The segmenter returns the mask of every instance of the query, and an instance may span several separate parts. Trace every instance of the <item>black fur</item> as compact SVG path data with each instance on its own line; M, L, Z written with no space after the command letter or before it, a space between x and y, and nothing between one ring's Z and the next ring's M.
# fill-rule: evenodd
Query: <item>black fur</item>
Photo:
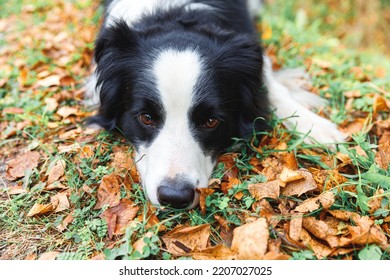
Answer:
M195 1L213 6L215 10L199 10L189 11L183 8L177 8L167 11L160 10L151 15L147 15L131 28L123 21L116 22L113 26L102 29L96 42L95 59L97 66L98 81L97 85L100 89L101 106L97 115L90 119L90 123L95 123L110 131L118 129L137 147L138 142L151 142L163 124L166 113L159 103L159 96L155 83L148 73L154 57L163 50L169 48L180 50L190 49L197 51L205 62L205 70L196 88L197 101L190 112L193 134L202 146L205 153L217 154L231 145L233 137L247 137L252 135L252 130L261 131L267 128L266 121L268 114L268 101L262 78L263 56L258 36L253 27L245 6L245 1L224 1ZM157 121L154 127L146 127L139 122L138 116L146 111ZM204 130L202 125L211 115L223 121L215 130Z

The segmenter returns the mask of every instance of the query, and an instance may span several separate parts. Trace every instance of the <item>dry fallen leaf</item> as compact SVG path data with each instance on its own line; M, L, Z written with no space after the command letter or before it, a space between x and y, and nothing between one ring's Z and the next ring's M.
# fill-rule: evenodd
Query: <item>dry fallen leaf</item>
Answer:
M97 202L94 208L95 209L101 209L104 205L108 205L112 207L118 205L120 201L120 185L118 180L115 174L113 173L114 174L105 175L102 179L97 191Z
M311 249L314 253L318 260L319 259L323 259L330 255L331 254L333 250L327 246L312 238L308 232L304 229L302 229L300 239L304 245Z
M291 239L295 241L299 241L302 229L302 224L303 218L302 214L295 214L291 216L291 219L289 229L289 235Z
M65 119L72 115L77 115L78 111L78 109L74 107L66 106L62 106L64 107L59 108L56 113L64 119Z
M335 196L332 192L328 191L330 192L325 192L316 197L311 198L307 199L300 204L300 205L295 208L295 210L301 213L305 213L312 212L319 209L320 207L320 202L324 209L329 209L333 204L335 200Z
M37 259L40 260L55 260L56 258L60 253L61 252L55 251L51 251L49 252L44 253Z
M388 246L387 238L383 231L381 230L379 226L374 223L368 216L360 216L356 214L351 217L354 222L357 226L350 225L348 226L349 232L349 237L341 237L340 242L340 246L354 245L358 245L377 244L386 247Z
M38 87L44 87L59 86L60 84L60 76L58 75L54 75L46 77L45 78L40 80L35 84L37 88Z
M269 198L278 199L280 194L280 190L279 181L277 180L272 180L274 181L270 181L263 183L252 184L248 185L248 189L251 195L258 201L264 198Z
M229 248L222 244L219 244L219 245L202 250L192 253L191 252L191 257L196 260L233 260L236 256Z
M69 209L70 205L67 197L67 193L65 192L61 192L51 197L51 204L53 205L55 214L56 213L65 210Z
M59 224L56 228L61 232L62 232L66 229L69 224L73 222L74 217L74 213L73 212L69 214L64 218L64 219L61 224Z
M280 186L285 187L287 183L299 180L304 178L302 174L298 171L287 168L283 168L282 172L279 175L279 180Z
M113 207L108 208L102 213L101 218L107 222L108 228L108 233L110 240L113 235L120 235L124 234L126 229L134 219L137 215L139 208L139 206L134 205L134 203L127 199L121 199L119 204Z
M36 216L34 215L39 215L54 211L55 207L52 203L46 204L41 204L35 203L27 215L29 217Z
M210 234L210 225L205 224L200 226L190 227L186 227L182 225L177 226L176 228L166 234L161 238L165 244L168 252L175 256L182 256L186 255L190 253L202 251L208 247L208 245Z
M237 258L243 260L258 260L263 258L267 250L268 242L269 237L268 224L265 218L260 218L254 222L243 225L234 229L234 232L231 250L237 254Z
M199 198L199 206L201 210L202 215L204 215L206 212L206 199L207 197L215 192L215 190L211 188L203 188L195 190L200 193Z
M50 166L48 171L47 174L48 174L48 178L46 182L47 184L51 184L58 180L64 175L66 167L66 163L65 160L59 159L61 160L56 160L53 165Z
M331 248L339 247L338 246L339 244L339 240L337 236L338 232L337 230L331 227L329 227L327 223L323 221L319 220L318 220L314 217L305 217L302 222L303 228L309 232L316 237L322 240L327 242Z
M143 254L143 250L147 245L144 239L146 238L150 238L154 235L153 234L152 232L147 232L146 234L139 239L132 245L133 249L141 254Z
M312 174L308 171L304 169L301 169L297 171L300 175L302 175L303 179L298 180L287 183L287 185L281 190L281 194L285 196L293 196L295 195L300 196L303 194L317 189L317 186Z
M38 166L38 162L40 158L40 154L34 151L30 151L20 155L13 159L8 163L7 174L7 179L14 180L25 176L26 172L32 170Z

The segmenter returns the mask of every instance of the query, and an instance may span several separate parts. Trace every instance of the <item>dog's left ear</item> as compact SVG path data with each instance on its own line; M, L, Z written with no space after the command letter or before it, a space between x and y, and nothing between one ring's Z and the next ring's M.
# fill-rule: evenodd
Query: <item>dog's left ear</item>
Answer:
M135 57L138 49L138 33L130 27L125 21L119 20L107 28L103 28L96 41L94 58L97 65L96 73L97 81L96 90L100 91L100 106L98 114L90 119L88 123L94 123L108 130L114 130L117 126L122 111L123 101L123 93L127 86L122 83L125 81L131 85L131 74L135 68L132 58ZM127 76L123 77L124 73L129 73ZM125 69L128 71L123 71Z
M238 131L241 137L246 137L251 135L253 131L265 131L268 127L267 123L269 103L263 79L263 52L257 36L245 34L228 36L223 45L223 48L220 53L221 57L220 71L223 71L224 80L228 82L231 88L238 92L239 98L238 118L239 122L238 127Z

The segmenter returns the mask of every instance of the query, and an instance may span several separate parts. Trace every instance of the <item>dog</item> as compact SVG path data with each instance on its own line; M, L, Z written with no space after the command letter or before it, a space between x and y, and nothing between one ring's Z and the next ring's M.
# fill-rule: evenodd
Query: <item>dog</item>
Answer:
M97 68L87 83L86 92L88 103L98 106L98 113L88 121L110 131L119 131L135 147L137 168L147 197L155 206L168 206L179 209L189 209L196 206L199 199L197 188L206 188L219 155L232 145L234 139L251 137L254 131L268 130L267 119L272 109L279 118L285 119L286 126L311 135L307 141L317 141L323 143L333 143L343 141L344 137L337 129L336 125L310 111L306 106L318 108L325 104L323 99L303 90L294 82L303 74L297 70L273 72L270 60L264 55L254 23L255 17L261 7L261 2L257 0L112 0L106 2L105 19L95 43L94 62Z

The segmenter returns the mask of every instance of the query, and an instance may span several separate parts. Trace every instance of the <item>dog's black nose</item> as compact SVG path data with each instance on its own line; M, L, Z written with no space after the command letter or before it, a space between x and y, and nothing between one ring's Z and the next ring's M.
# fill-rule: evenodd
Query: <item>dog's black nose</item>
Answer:
M182 182L172 181L168 181L161 185L158 189L158 200L162 206L169 206L178 209L183 209L189 207L194 201L195 193L195 189L191 184Z

